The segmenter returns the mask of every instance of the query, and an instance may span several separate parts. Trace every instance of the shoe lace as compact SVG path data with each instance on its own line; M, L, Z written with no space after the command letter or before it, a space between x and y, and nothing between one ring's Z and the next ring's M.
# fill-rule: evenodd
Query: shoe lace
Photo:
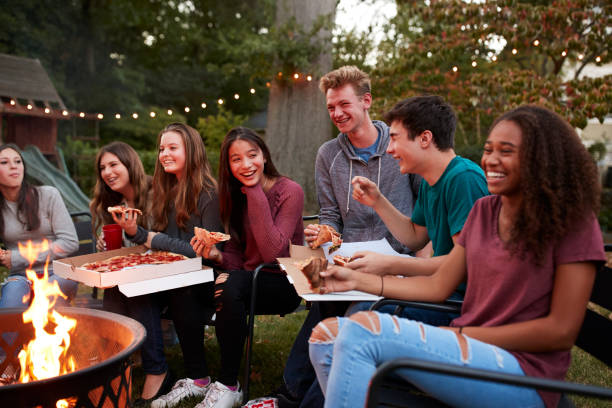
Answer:
M181 398L186 397L189 392L189 379L182 379L177 381L173 387L172 387L171 391L164 395L158 398L166 402L175 400L177 398Z

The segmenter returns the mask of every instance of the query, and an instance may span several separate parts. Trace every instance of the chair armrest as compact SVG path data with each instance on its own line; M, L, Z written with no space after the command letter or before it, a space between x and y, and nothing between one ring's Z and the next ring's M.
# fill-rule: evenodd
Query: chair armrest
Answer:
M453 313L460 314L463 301L448 299L442 303L435 303L415 301L408 301L388 298L384 298L373 304L370 308L371 311L375 311L386 305L397 305L394 314L399 314L405 307L411 307L442 312Z
M306 215L302 217L303 221L308 221L315 220L319 219L319 215Z
M399 358L383 364L378 368L371 380L367 400L367 407L376 407L378 403L378 390L388 375L400 369L414 369L448 375L464 377L521 386L547 391L569 393L607 399L612 399L612 389L608 388L549 379L509 374L442 363L408 358Z

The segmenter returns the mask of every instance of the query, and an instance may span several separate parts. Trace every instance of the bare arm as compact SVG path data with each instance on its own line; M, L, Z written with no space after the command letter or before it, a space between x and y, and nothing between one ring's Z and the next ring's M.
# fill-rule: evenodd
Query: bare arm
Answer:
M403 214L389 202L387 198L381 193L376 184L364 177L357 176L352 179L353 191L352 197L360 203L371 207L376 211L394 237L404 245L414 250L420 249L428 242L429 238L426 228L412 222L411 218Z

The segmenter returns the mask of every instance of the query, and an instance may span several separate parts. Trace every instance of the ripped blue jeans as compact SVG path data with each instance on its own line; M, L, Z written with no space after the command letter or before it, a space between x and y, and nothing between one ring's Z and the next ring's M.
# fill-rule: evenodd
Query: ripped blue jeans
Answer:
M387 361L401 357L412 357L460 365L468 367L488 369L500 372L525 375L514 355L498 347L464 336L467 341L467 358L463 359L457 336L454 332L414 321L376 312L360 312L350 318L334 318L323 321L314 329L309 344L310 357L325 397L325 407L364 407L369 383L377 367ZM507 385L430 373L414 370L402 370L399 374L415 386L447 404L458 407L545 407L543 402L536 390Z

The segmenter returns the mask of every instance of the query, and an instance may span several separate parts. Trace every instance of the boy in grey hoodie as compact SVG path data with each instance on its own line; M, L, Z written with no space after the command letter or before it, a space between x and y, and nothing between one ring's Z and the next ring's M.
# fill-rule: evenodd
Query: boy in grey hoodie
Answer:
M318 222L334 227L341 235L344 242L370 241L386 238L395 250L401 253L412 253L411 249L396 240L373 209L356 201L352 196L352 179L356 176L363 176L374 182L396 207L407 216L411 215L421 180L420 176L412 174L402 174L396 160L386 152L390 139L388 126L383 122L371 120L368 113L372 100L369 76L354 66L345 66L327 74L320 80L320 88L326 97L327 107L331 119L340 132L336 138L325 143L319 148L315 166L315 178L320 209ZM311 309L293 345L284 370L284 383L274 394L280 407L322 407L324 399L308 355L308 339L315 325L325 317L343 314L347 305L342 302L313 302ZM304 230L306 242L312 243L318 234L319 224L311 224Z

